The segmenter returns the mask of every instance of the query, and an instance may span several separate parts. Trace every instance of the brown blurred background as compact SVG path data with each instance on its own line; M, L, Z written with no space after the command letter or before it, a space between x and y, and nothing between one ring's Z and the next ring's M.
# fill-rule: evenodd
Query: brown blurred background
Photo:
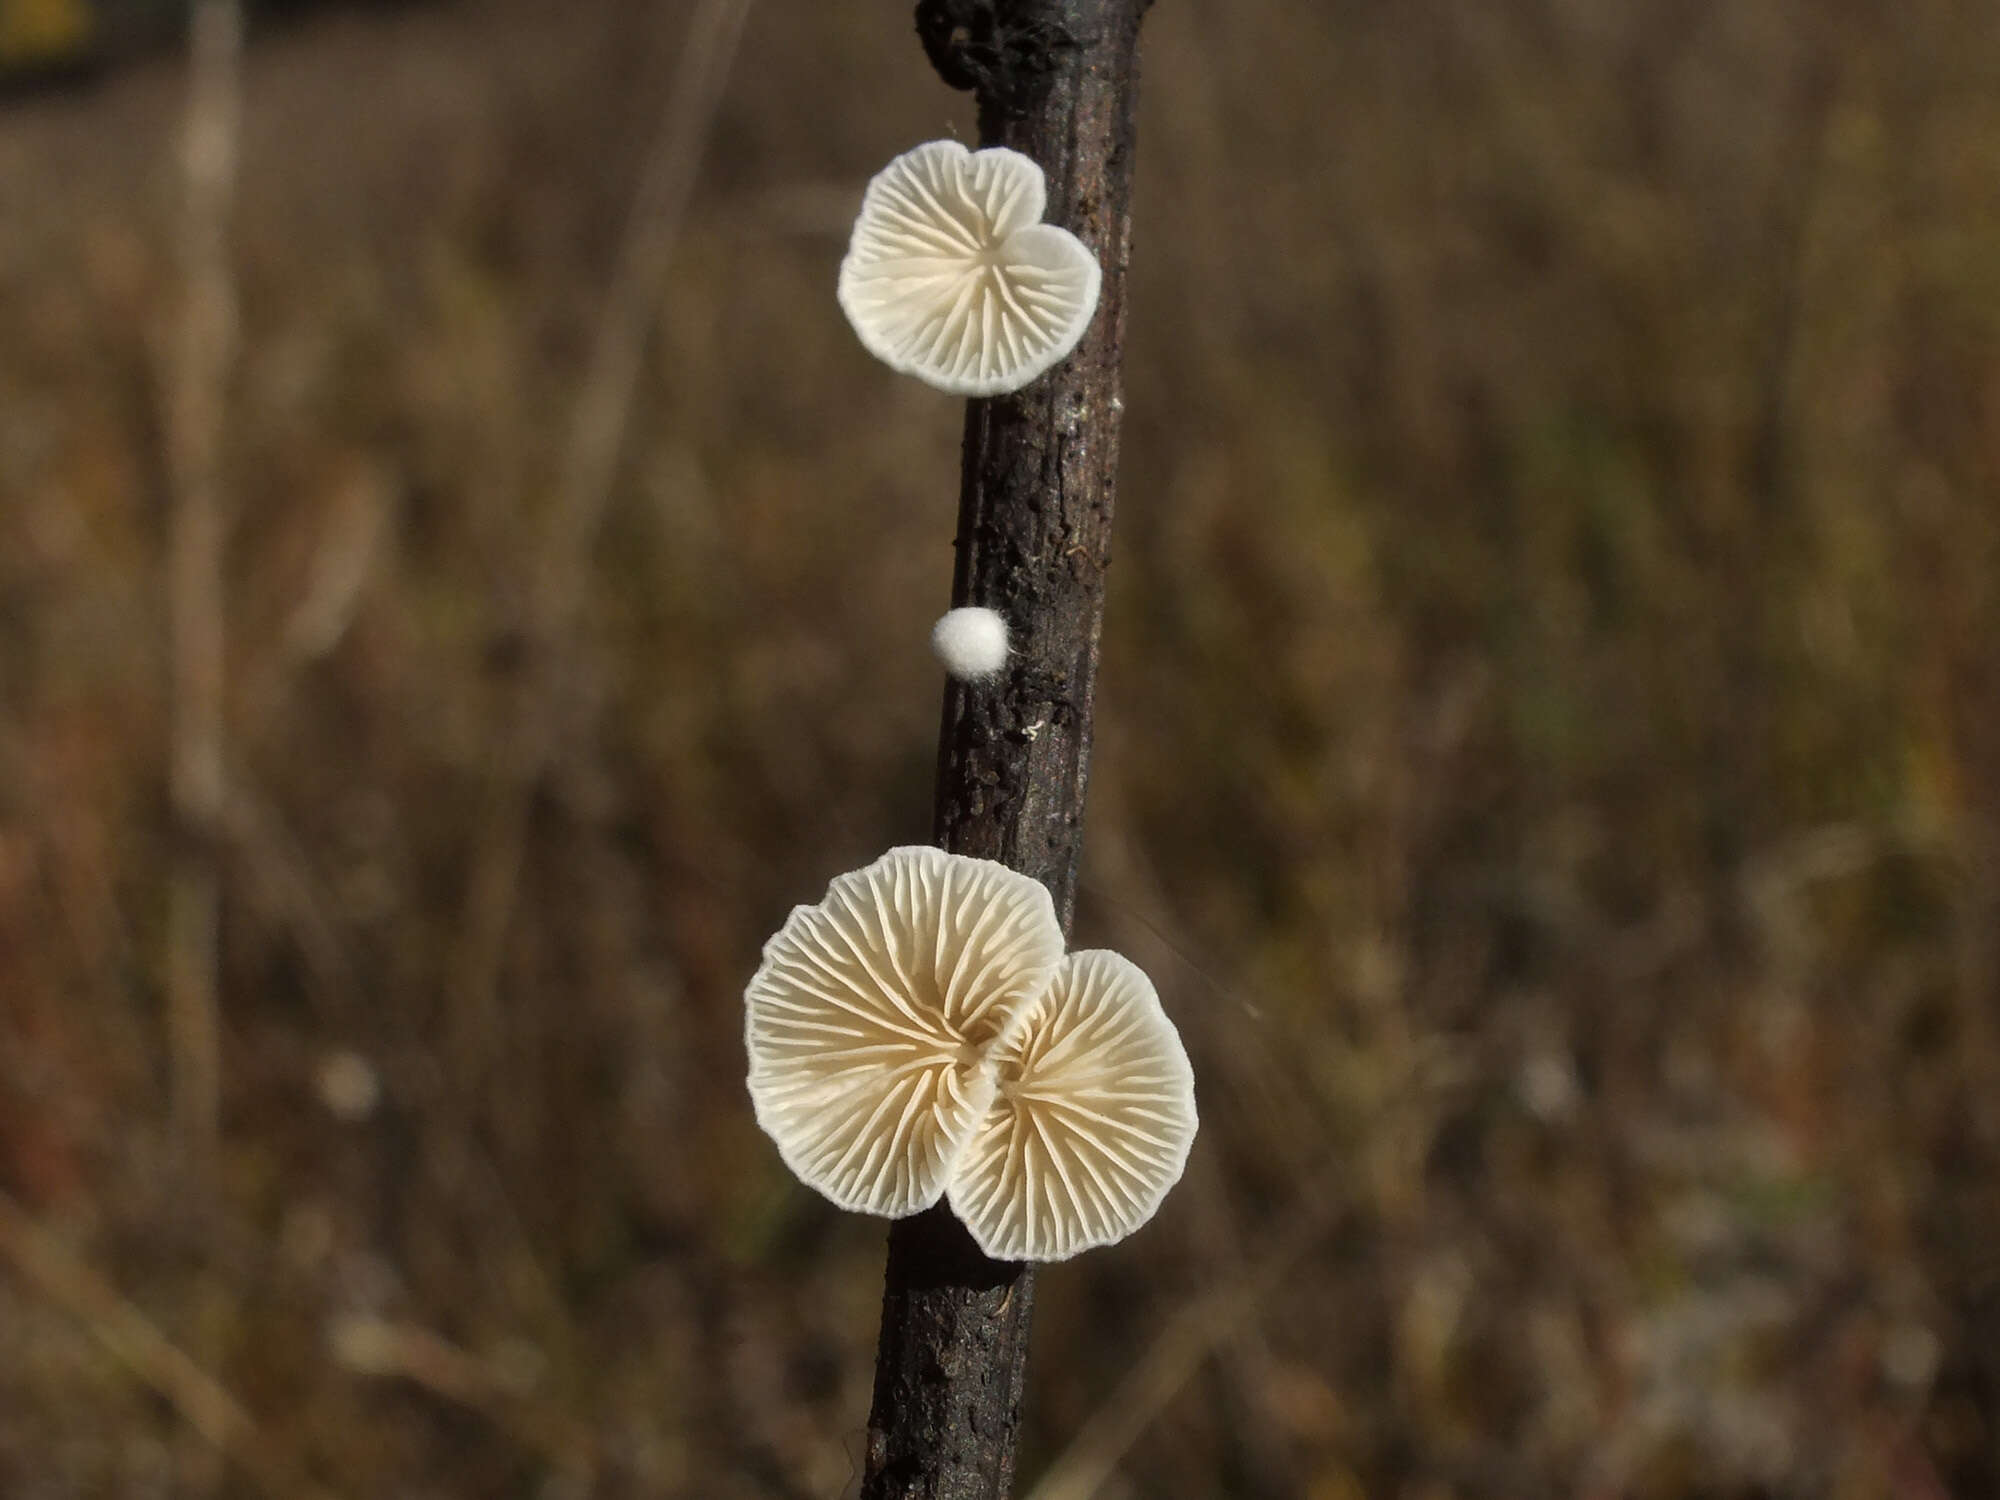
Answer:
M1021 1495L1356 1500L2000 1495L2000 6L1969 0L1160 0L1147 22L1121 492L1078 941L1118 946L1151 970L1194 1055L1205 1122L1186 1179L1151 1227L1042 1278ZM51 36L58 0L7 0L42 82L0 106L0 1496L835 1497L853 1493L872 1366L884 1226L837 1213L789 1179L746 1108L738 997L768 931L837 872L926 832L940 684L923 635L948 598L960 405L871 363L836 311L831 281L861 184L893 152L972 123L922 61L903 0L759 0L728 73L658 302L598 527L566 459L640 176L691 34L688 1L496 0L312 10L259 29L247 51L231 261L241 322L219 453L227 536L218 1146L185 1149L166 1002L171 870L210 857L172 833L167 571L181 274L183 58ZM576 547L574 611L540 603Z

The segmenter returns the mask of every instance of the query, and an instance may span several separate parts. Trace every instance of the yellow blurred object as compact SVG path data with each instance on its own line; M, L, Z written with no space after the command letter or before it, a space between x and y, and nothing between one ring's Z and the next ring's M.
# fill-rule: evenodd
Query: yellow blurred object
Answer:
M88 0L0 0L0 70L81 59L90 49L95 35L94 17Z
M1343 1465L1335 1465L1319 1472L1311 1481L1307 1493L1308 1500L1367 1500L1366 1490L1352 1471Z
M1294 1440L1320 1447L1330 1446L1340 1438L1346 1423L1340 1399L1324 1374L1300 1362L1273 1360L1266 1374L1263 1396L1266 1409Z

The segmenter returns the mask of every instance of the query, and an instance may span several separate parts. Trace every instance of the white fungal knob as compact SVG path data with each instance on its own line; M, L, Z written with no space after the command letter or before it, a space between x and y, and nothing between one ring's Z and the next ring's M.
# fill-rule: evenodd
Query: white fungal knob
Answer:
M994 610L978 607L961 607L949 611L936 622L931 633L932 650L952 677L962 681L972 681L991 676L1005 665L1010 649L1009 631L1005 619Z
M1091 321L1100 293L1101 270L1093 253L1069 230L1040 222L1046 205L1046 181L1040 166L1024 154L998 147L972 152L956 141L933 141L892 160L869 184L839 275L838 299L863 346L893 368L955 395L988 396L1021 389L1071 353Z

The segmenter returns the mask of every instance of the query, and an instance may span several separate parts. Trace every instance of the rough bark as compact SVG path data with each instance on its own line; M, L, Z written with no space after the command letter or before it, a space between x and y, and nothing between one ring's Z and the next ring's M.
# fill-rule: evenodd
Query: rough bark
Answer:
M996 608L1010 623L1015 650L1003 677L979 685L949 684L945 696L936 781L935 840L947 850L1001 861L1044 882L1067 932L1072 915L1088 772L1094 692L1119 448L1122 348L1138 30L1148 0L1019 0L999 7L1017 40L1012 75L980 90L982 145L1007 145L1036 159L1048 175L1048 220L1073 230L1100 259L1104 277L1098 314L1073 356L1020 393L967 403L953 602ZM1031 1267L987 1260L943 1205L892 1226L863 1500L1004 1500L1011 1490L1033 1294Z

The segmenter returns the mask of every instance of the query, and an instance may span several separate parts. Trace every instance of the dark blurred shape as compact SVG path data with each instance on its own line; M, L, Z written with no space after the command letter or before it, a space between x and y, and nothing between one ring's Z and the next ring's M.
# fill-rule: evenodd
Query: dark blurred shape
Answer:
M955 89L975 92L1008 117L1022 117L1046 94L1061 54L1076 49L1078 42L1061 23L1025 15L1019 0L920 0L915 11L916 28L925 52L941 79Z

